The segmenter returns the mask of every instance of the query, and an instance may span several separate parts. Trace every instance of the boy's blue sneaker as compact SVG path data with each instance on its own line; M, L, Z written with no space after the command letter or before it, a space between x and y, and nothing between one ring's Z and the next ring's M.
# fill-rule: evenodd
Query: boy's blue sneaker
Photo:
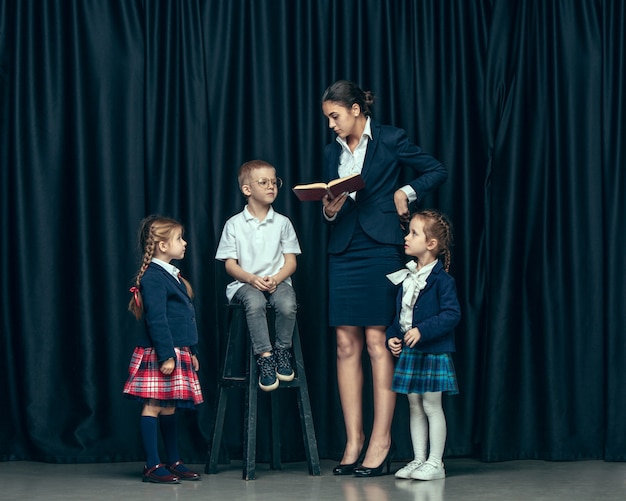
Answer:
M293 380L295 376L290 360L290 350L288 349L275 348L274 353L275 358L276 356L276 370L277 376L280 381L288 382Z
M271 391L276 389L279 385L276 372L276 364L274 354L266 357L260 356L257 359L257 363L259 367L259 387L264 391Z

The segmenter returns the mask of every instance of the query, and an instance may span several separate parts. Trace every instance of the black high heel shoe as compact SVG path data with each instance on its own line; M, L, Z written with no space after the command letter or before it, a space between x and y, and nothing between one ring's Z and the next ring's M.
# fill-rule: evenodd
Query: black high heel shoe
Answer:
M385 458L381 464L377 467L365 467L362 465L354 469L354 477L372 477L384 475L383 469L386 464L386 474L390 473L392 454L392 448L390 448Z
M361 451L358 458L356 462L348 464L340 464L336 465L333 469L333 475L352 475L359 464L363 460L365 453L365 446Z
M359 461L356 462L348 464L340 464L336 465L333 469L333 474L336 475L349 475L353 474L357 467L359 463Z

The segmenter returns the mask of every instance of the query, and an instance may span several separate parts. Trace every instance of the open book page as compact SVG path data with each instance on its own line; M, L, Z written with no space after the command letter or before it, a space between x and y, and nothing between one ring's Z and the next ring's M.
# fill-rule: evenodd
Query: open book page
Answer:
M365 187L363 180L360 174L352 174L352 175L330 181L329 183L313 183L294 186L292 190L301 201L320 201L327 193L332 199L345 192L348 193L360 190Z

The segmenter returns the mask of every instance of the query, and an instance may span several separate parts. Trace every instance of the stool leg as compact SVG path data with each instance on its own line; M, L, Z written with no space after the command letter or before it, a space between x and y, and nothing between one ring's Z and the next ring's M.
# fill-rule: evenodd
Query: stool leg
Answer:
M279 403L277 392L275 391L271 393L271 441L272 445L271 456L271 469L276 470L282 470L281 461L281 441Z
M277 391L273 391L270 395L271 418L270 439L271 443L270 458L270 468L273 470L281 470L281 444L279 402ZM267 311L267 320L270 334L270 338L274 343L276 336L275 327L276 313L275 309L268 304Z
M217 465L219 454L223 429L223 426L228 396L225 388L219 388L218 400L214 430L212 436L212 442L207 463L205 467L205 473L210 474L217 473Z
M245 428L243 450L243 480L255 480L256 445L257 411L257 394L258 388L256 374L256 360L251 347L249 353L249 366L248 383L246 391Z
M321 476L321 471L313 420L308 390L308 386L304 366L298 326L295 325L293 339L293 347L297 378L300 380L297 388L298 396L298 405L300 416L302 431L304 435L304 442L307 459L308 467L310 475Z

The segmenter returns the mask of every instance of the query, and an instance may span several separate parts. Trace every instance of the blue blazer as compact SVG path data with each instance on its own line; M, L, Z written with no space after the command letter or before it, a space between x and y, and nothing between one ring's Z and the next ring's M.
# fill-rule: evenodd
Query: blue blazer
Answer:
M187 293L185 285L179 282L161 266L151 262L141 280L141 292L144 305L145 332L141 336L138 346L155 348L159 364L170 358L176 358L174 347L189 347L192 353L197 353L198 334L197 330L194 306Z
M452 276L445 272L439 260L427 279L426 287L419 294L413 309L413 316L412 327L417 327L421 334L421 338L413 349L429 353L455 352L454 329L461 319L460 307L457 296L455 282ZM393 324L386 331L387 340L395 337L403 340L405 332L401 330L399 321L400 317L402 294L403 287L399 287L396 303L396 313Z
M405 168L413 168L420 176L408 183L415 191L419 199L445 181L447 177L447 171L439 161L422 151L420 147L412 143L404 130L372 121L371 126L372 138L369 142L361 174L366 187L357 193L356 201L348 198L334 220L328 224L333 225L330 233L328 253L341 253L347 248L358 222L368 236L381 243L402 245L404 234L396 210L393 198L395 191L402 186L400 176ZM341 145L335 141L325 147L325 163L329 180L337 178Z

